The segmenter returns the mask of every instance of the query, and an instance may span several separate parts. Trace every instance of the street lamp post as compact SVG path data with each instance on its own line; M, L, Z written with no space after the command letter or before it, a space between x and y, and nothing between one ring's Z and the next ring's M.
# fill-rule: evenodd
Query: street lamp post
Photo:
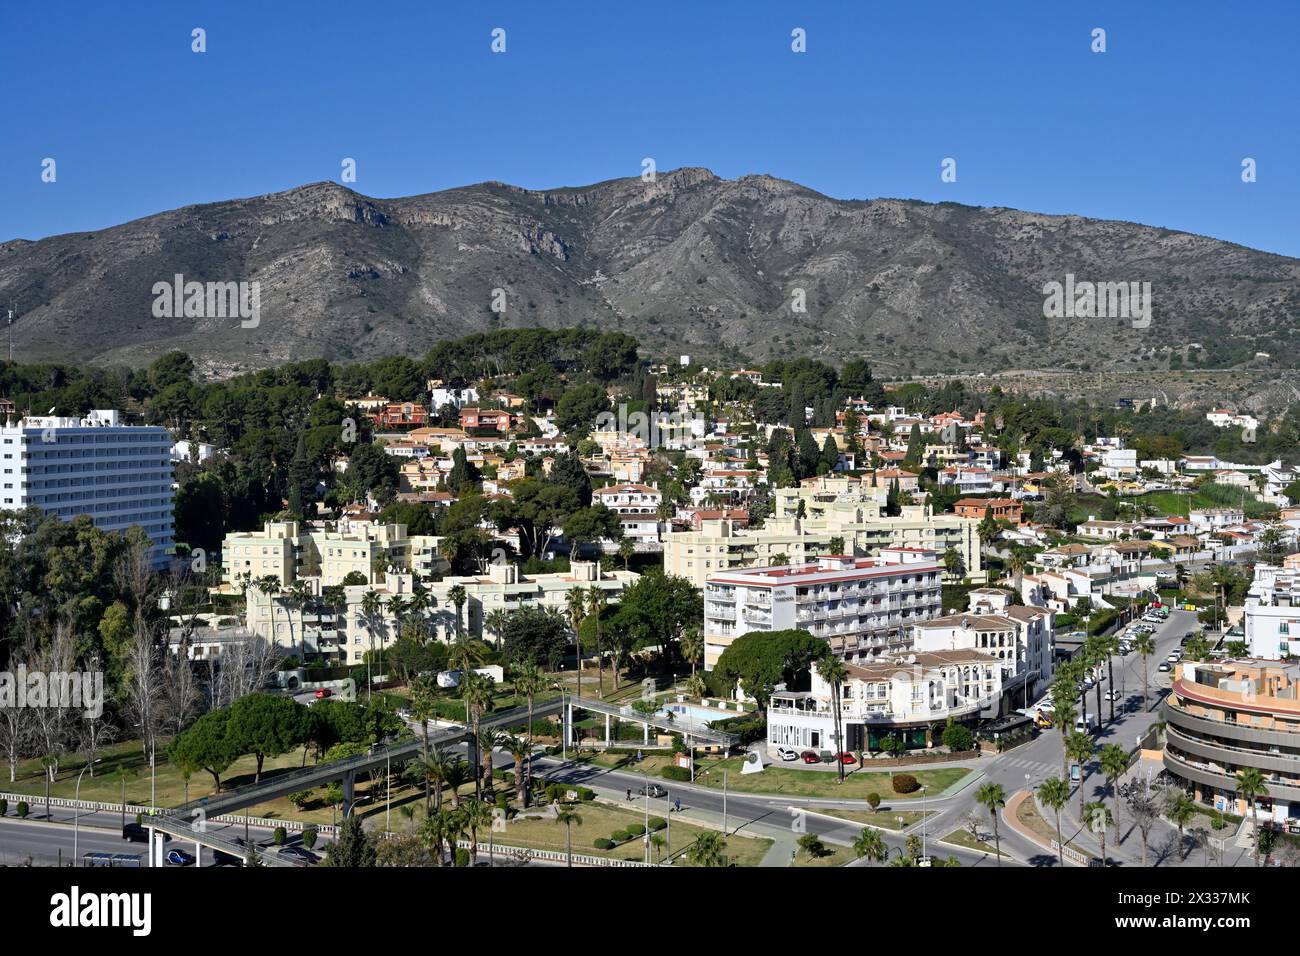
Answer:
M100 762L102 758L97 758L87 763L78 775L76 786L74 793L74 831L73 866L79 866L78 844L79 830L79 790L82 777L86 771L96 764Z
M926 812L925 801L927 786L921 786L922 816L922 857L924 860L927 856L926 847Z
M727 835L728 826L727 813L727 787L728 775L726 769L723 772L724 787L723 802L723 837Z

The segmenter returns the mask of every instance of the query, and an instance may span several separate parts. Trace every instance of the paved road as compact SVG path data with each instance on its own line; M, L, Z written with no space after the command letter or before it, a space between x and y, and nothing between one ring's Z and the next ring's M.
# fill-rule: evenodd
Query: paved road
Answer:
M1157 666L1179 643L1183 635L1197 628L1195 612L1173 611L1154 633L1157 653L1148 658L1150 681L1149 710L1143 710L1143 676L1141 656L1135 653L1114 658L1114 681L1124 695L1115 704L1115 721L1109 722L1109 703L1103 698L1102 725L1094 736L1097 745L1116 743L1129 750L1157 719L1156 707L1170 686L1170 673L1158 673ZM1048 777L1061 776L1063 772L1062 736L1056 729L1044 732L1032 741L991 759L983 766L987 780L1001 784L1008 797L1016 791L1037 786ZM975 787L969 787L953 799L945 802L943 811L937 819L934 829L948 832L962 825L971 814L976 814L988 828L988 813L974 801ZM1003 825L1001 829L1003 846L1033 865L1056 865L1056 858ZM1098 773L1094 762L1084 783L1088 800L1097 799L1105 792L1105 779ZM1089 712L1096 710L1095 689L1088 693ZM1110 689L1108 682L1102 681L1103 694Z
M863 829L861 824L813 813L792 812L792 806L797 810L813 808L808 802L792 798L730 793L725 798L725 813L728 832L747 831L767 838L788 840L805 832L819 835L825 842L848 847ZM534 765L552 778L593 787L601 796L619 800L625 798L628 788L634 792L646 783L646 776L633 772L617 771L548 757L538 759ZM668 790L668 797L650 800L650 814L666 817L674 800L681 798L683 816L721 825L724 811L724 796L721 790L651 778ZM994 866L993 856L930 842L927 847L931 856L954 856L965 866ZM880 831L891 850L903 848L909 832L922 833L918 825L902 833ZM836 806L866 809L865 801L827 801L816 801L818 810L829 811ZM942 832L929 819L924 829L931 841ZM629 806L644 807L646 798L635 798ZM919 802L910 801L907 809L919 809ZM932 810L940 801L928 801Z

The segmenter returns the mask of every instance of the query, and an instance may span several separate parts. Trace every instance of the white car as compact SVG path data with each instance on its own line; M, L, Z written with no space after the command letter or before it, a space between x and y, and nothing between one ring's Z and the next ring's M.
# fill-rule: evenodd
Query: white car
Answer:
M1171 663L1167 662L1161 662L1158 668L1158 672L1167 672L1171 671Z
M797 751L786 747L778 747L776 752L780 760L785 761L793 761L797 760L799 755Z

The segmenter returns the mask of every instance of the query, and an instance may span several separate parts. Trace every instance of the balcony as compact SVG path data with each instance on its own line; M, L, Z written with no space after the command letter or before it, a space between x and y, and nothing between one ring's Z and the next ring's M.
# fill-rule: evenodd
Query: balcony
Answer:
M1235 792L1237 783L1235 774L1227 772L1222 768L1179 757L1166 748L1162 758L1165 768L1178 777L1206 786L1213 787L1230 792ZM1269 797L1275 800L1280 799L1289 802L1300 801L1300 784L1289 785L1276 782L1266 777L1266 785Z

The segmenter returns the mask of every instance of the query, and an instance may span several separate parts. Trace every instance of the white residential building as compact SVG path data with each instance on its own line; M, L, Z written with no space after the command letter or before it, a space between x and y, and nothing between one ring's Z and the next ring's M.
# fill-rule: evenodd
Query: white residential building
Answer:
M1244 629L1249 657L1257 659L1277 660L1290 656L1300 656L1300 568L1282 568L1262 563L1256 565L1254 579L1247 593L1244 611Z
M803 629L828 641L833 652L847 660L867 660L909 645L912 624L938 615L941 608L941 580L944 567L933 551L913 548L885 548L876 559L830 555L808 564L775 566L708 575L704 588L705 670L711 670L727 646L747 632Z
M121 533L138 524L151 538L150 560L156 568L165 565L173 543L173 439L164 427L127 425L120 411L94 409L83 418L48 416L27 416L14 423L10 416L0 428L0 509L16 510L32 506L66 521L87 514L97 528Z

